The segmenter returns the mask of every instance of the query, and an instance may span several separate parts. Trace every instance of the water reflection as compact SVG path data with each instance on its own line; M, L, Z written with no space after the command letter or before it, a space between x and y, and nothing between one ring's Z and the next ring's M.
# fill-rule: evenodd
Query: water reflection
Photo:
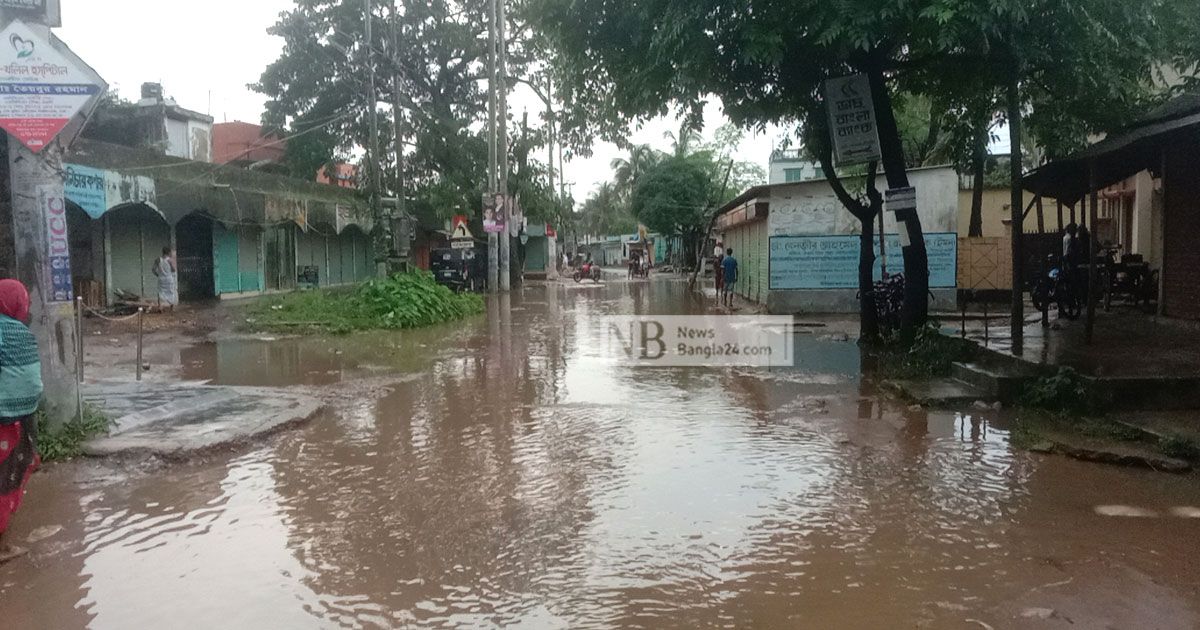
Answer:
M220 619L232 627L757 627L961 627L968 614L1002 628L1035 586L1069 581L1104 593L1115 579L1160 608L1170 622L1187 621L1192 605L1149 581L1127 581L1129 571L1186 586L1198 577L1188 560L1195 521L1185 518L1123 518L1119 528L1095 506L1137 506L1165 516L1173 506L1200 506L1200 492L1193 483L1015 453L997 412L962 414L911 409L891 403L857 376L862 360L855 344L808 334L794 369L621 368L605 358L594 317L607 312L701 310L679 283L622 283L585 290L571 285L535 287L490 301L488 316L451 331L357 340L288 340L279 349L204 349L195 361L223 381L276 378L292 383L354 378L378 366L415 373L382 398L349 401L328 420L284 435L250 453L106 486L74 509L87 515L75 536L79 565L58 576L65 585L77 571L78 608L9 589L1 606L32 612L16 619L59 620L59 627L178 627ZM1090 559L1119 548L1121 574L1091 570ZM38 482L34 493L80 494L70 481ZM1085 601L1119 627L1137 618ZM0 584L20 571L2 567Z

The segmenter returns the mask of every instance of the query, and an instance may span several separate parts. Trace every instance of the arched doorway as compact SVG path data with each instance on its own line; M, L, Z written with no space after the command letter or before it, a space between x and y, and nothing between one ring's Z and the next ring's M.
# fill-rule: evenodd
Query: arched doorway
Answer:
M100 221L94 220L80 206L68 200L67 205L67 215L72 281L76 296L83 297L87 306L98 307L104 305L105 258L103 225Z
M107 292L111 301L119 292L152 301L157 295L157 280L152 271L153 263L161 254L162 248L171 246L172 236L171 229L161 214L146 204L130 204L110 210L105 216L105 238L108 249Z
M215 297L213 246L213 223L212 219L198 212L192 212L179 221L175 228L180 297L185 300L201 300Z

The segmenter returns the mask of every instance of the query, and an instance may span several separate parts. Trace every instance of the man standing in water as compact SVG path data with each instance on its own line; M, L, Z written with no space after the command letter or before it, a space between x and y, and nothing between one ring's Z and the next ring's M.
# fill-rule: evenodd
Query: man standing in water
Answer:
M733 248L727 249L721 262L722 292L720 298L725 305L732 307L733 295L738 274L738 263L733 254Z

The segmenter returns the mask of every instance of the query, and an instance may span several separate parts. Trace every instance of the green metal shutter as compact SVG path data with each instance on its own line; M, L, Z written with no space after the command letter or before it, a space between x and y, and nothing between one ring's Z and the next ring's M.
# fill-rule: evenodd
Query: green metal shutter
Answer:
M243 226L237 231L239 256L238 260L238 269L241 281L241 288L242 292L251 291L259 291L263 288L261 280L263 273L261 257L261 240L263 232L260 228Z
M238 240L236 232L226 229L222 224L213 222L214 264L216 279L216 291L218 295L237 293L241 290L239 275L239 251Z
M328 284L333 285L342 284L342 240L340 236L333 236L328 239Z

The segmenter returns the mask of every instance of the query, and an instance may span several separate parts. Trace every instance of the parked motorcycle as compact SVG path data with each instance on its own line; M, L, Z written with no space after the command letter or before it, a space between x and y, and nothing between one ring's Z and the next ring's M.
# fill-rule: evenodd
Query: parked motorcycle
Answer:
M1057 305L1059 316L1071 320L1076 320L1082 313L1082 299L1070 279L1070 274L1066 273L1058 263L1054 255L1048 256L1046 273L1038 277L1031 289L1031 299L1034 307L1040 311L1045 311L1052 305Z

